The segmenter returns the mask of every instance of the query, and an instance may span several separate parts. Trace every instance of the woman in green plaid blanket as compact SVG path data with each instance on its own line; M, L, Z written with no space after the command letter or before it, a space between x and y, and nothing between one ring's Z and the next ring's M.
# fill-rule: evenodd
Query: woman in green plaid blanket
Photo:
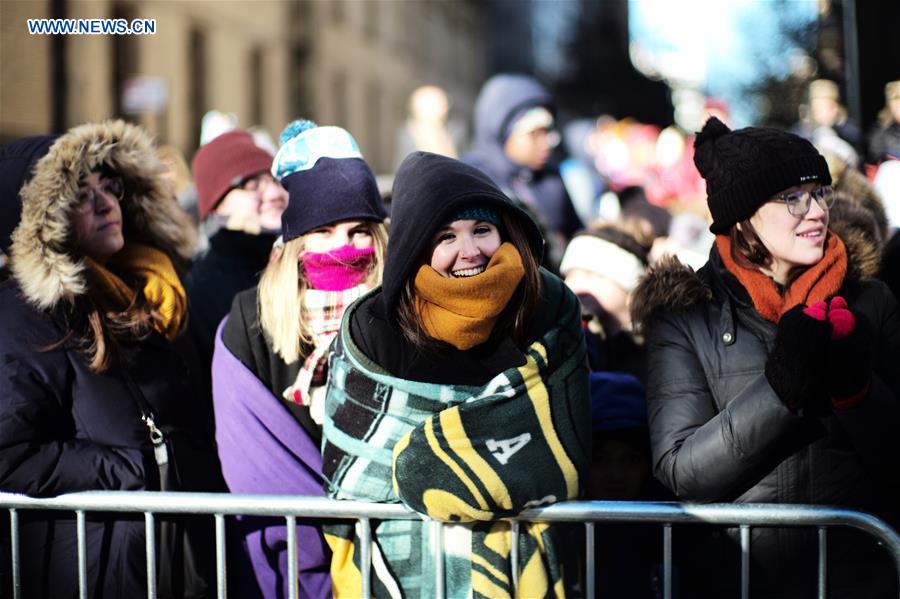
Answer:
M346 312L330 359L323 434L323 472L331 498L403 503L430 518L456 523L444 528L443 543L446 597L557 597L565 595L561 550L551 526L541 523L524 525L518 539L518 572L512 573L510 525L498 520L528 508L580 497L590 460L590 422L588 376L578 300L559 279L538 266L544 242L534 221L477 169L442 156L417 151L405 159L394 182L391 234L382 285L356 302ZM384 521L373 526L372 589L376 597L434 597L434 540L423 522ZM359 597L362 582L358 539L351 525L326 528L326 538L333 550L332 578L335 597Z

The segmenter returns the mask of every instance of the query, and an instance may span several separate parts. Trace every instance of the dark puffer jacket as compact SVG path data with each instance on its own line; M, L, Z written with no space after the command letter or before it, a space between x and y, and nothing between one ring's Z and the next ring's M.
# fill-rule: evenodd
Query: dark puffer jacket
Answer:
M141 418L135 386L154 412L156 422L177 444L179 474L186 490L211 491L223 489L212 433L211 403L195 348L187 334L170 343L154 333L140 343L122 344L123 359L103 373L92 372L82 351L66 341L70 304L91 290L80 260L67 251L70 219L80 178L100 166L112 169L126 180L130 193L123 201L123 230L127 238L161 249L177 264L189 257L193 239L187 218L167 191L150 138L137 127L117 121L79 126L60 137L36 167L34 176L22 191L22 218L12 237L12 278L0 285L0 447L0 490L44 497L90 490L159 490L160 480L148 431ZM86 529L88 590L91 597L139 597L147 594L143 518L90 514ZM25 513L20 530L22 592L25 597L77 597L77 546L73 514ZM211 551L212 528L203 534ZM207 552L208 565L213 565L213 551Z
M775 337L776 325L763 319L754 309L746 291L725 268L714 246L708 264L696 274L674 261L655 267L636 292L636 319L646 325L648 365L648 409L655 475L684 502L788 503L834 505L868 511L897 524L900 447L895 438L900 425L900 379L895 363L900 352L900 313L895 299L881 282L866 279L874 273L875 264L855 261L867 242L857 234L844 235L850 256L850 272L840 292L854 310L861 311L877 331L876 360L869 394L860 406L818 417L805 417L789 412L769 385L763 370ZM751 587L755 597L803 597L814 593L816 548L814 533L788 529L753 529ZM885 552L859 534L835 529L829 536L829 596L873 597L896 592L890 564L884 564ZM739 564L733 532L716 531L693 553L697 559L696 578L688 570L686 583L690 596L734 596L738 593Z

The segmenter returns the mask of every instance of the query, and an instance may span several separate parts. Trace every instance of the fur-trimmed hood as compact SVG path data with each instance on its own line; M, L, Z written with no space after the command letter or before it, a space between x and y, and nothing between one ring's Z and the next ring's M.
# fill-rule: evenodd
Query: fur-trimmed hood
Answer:
M22 213L20 222L13 234L10 252L12 273L27 300L40 309L52 309L64 301L70 302L87 290L83 261L70 250L70 220L76 202L79 180L103 166L119 174L126 182L126 197L122 202L123 231L129 240L153 246L168 254L177 267L187 263L195 246L196 234L186 213L181 209L162 176L163 168L150 138L142 128L119 120L78 125L56 140L47 154L36 165L33 177L21 191Z
M674 257L667 255L649 269L634 292L631 312L635 330L641 333L645 332L645 326L657 311L664 309L684 309L713 298L712 291L697 272ZM873 278L878 272L880 265L880 252L876 244L867 236L866 232L843 223L835 223L830 227L832 234L836 234L845 244L848 256L848 265L847 278L854 280Z

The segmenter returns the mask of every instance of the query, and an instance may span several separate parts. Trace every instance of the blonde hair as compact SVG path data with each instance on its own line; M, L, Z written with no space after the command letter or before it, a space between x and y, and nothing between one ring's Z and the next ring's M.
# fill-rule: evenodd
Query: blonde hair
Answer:
M274 351L288 364L299 360L302 345L312 345L314 340L303 309L303 298L309 284L299 265L299 257L305 246L305 235L286 242L279 254L272 259L262 275L259 283L257 308L260 325L267 337L271 340ZM387 244L387 230L384 223L365 221L371 231L375 255L366 284L373 288L381 284L383 267ZM296 287L296 294L289 292Z

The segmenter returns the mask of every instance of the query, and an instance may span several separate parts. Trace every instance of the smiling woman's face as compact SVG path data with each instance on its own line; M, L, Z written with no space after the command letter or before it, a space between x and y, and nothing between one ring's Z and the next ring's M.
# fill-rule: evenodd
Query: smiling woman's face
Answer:
M483 272L491 258L500 246L502 242L497 226L487 221L473 220L456 220L438 230L433 239L430 266L441 275L448 278L462 278L476 275Z
M791 270L800 266L810 266L820 261L823 256L829 218L828 210L822 208L817 201L810 201L809 211L804 216L795 216L790 213L785 204L773 201L769 201L761 206L750 220L757 235L772 256L773 260L766 273L779 283L785 283ZM784 192L800 191L809 192L818 187L818 184L808 184L803 186L790 188Z
M75 248L83 254L102 264L125 245L122 229L122 215L120 203L124 195L124 188L122 180L116 177L108 177L95 172L80 180L76 206L72 216L72 234Z

